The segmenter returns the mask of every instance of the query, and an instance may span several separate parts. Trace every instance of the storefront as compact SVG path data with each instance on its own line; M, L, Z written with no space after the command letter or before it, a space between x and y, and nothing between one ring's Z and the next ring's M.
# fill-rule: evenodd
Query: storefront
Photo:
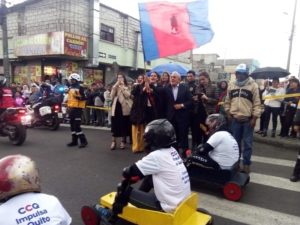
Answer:
M40 34L32 36L20 36L14 38L14 53L17 59L15 62L12 62L12 72L14 81L20 83L40 82L46 78L57 77L61 79L65 79L73 72L79 73L82 77L84 82L88 84L95 82L103 81L103 70L92 68L85 68L87 60L87 37L66 32L50 32L45 34Z

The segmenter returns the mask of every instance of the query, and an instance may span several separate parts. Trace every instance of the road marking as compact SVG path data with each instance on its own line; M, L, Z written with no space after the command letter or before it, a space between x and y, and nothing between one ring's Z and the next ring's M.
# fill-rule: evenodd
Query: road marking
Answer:
M298 182L289 182L291 181L287 178L278 177L274 176L261 174L255 173L250 173L250 182L253 183L269 186L276 188L287 190L291 191L300 192L300 183Z
M279 225L288 224L291 225L299 225L300 217L271 210L239 202L232 202L225 199L216 197L208 194L199 193L199 207L208 210L211 214L215 215L231 220L243 223L244 224L248 224Z
M290 167L294 167L295 163L295 161L280 159L272 158L268 157L256 156L252 155L251 160L255 162L257 162L269 164L283 166Z

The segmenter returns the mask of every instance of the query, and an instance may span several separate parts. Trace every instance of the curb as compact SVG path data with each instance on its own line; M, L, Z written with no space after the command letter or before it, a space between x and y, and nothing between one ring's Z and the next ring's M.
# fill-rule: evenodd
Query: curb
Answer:
M253 139L254 142L261 143L274 146L281 148L285 148L295 150L300 150L300 141L296 139L288 138L278 138L280 137L275 138L261 137L260 135L256 134L254 134Z
M276 137L278 138L261 137L260 135L256 134L254 134L253 139L254 142L261 143L269 145L274 146L281 148L285 148L293 150L300 150L300 141L295 139L287 138L282 138ZM102 130L109 131L112 129L105 127L96 127L92 126L83 125L81 126L83 129ZM68 127L71 125L67 124L60 124L60 126L64 127ZM189 135L189 139L191 139L191 135Z

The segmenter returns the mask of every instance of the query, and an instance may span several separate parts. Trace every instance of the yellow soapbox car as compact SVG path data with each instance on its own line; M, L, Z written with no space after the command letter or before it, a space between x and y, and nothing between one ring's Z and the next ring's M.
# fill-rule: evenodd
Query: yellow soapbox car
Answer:
M187 198L179 205L174 213L168 213L159 211L149 210L141 208L138 208L129 203L128 205L123 208L123 212L120 214L118 214L118 218L126 221L126 224L147 225L203 225L212 224L212 217L204 212L206 212L202 210L197 208L198 204L198 193L193 193ZM103 224L99 215L97 215L97 211L92 207L88 206L83 206L81 213L82 219L85 225L96 225ZM116 192L112 192L108 194L101 197L99 204L103 207L108 209L112 209L112 206L115 200ZM104 224L114 224L105 222Z

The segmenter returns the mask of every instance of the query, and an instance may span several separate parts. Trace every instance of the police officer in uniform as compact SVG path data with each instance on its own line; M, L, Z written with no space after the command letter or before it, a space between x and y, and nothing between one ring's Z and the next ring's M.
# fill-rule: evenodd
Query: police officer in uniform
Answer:
M72 141L66 145L70 147L79 145L78 144L78 140L79 138L80 142L79 148L84 148L88 143L85 136L82 131L80 125L81 127L81 117L83 110L84 107L85 109L85 104L86 96L85 96L83 87L81 87L79 82L80 80L80 75L76 73L72 73L69 77L69 79L71 83L68 93L68 99L67 104L70 121L70 125L72 137Z
M3 76L1 74L0 79L0 116L7 108L12 107L14 107L15 106L15 102L13 97L13 93L11 89L7 87L6 88L6 83L7 79Z

